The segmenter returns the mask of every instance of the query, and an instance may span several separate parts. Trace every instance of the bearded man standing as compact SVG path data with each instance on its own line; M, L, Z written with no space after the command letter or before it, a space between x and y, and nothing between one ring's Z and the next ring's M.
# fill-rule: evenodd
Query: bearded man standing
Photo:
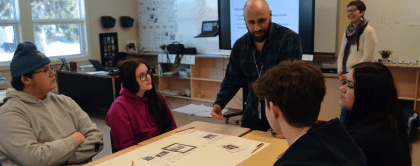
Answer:
M302 60L302 49L299 35L295 32L287 28L272 22L272 12L265 0L248 0L244 7L244 20L247 26L248 32L236 41L231 52L229 64L228 64L225 77L221 85L221 89L218 94L211 113L213 118L220 120L224 119L221 111L232 98L233 98L240 88L247 84L249 91L246 107L243 111L241 126L255 130L267 131L270 127L265 114L265 103L257 98L251 87L252 83L258 78L263 75L265 71L285 60L292 59ZM284 138L280 132L276 136L280 138Z

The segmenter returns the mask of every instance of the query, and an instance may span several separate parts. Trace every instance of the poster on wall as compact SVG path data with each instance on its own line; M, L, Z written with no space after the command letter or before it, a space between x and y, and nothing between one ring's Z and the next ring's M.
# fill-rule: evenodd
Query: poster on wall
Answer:
M138 11L139 33L139 52L148 52L159 53L163 51L159 46L165 44L169 44L176 40L178 30L177 26L176 13L177 9L175 0L137 0L138 4Z

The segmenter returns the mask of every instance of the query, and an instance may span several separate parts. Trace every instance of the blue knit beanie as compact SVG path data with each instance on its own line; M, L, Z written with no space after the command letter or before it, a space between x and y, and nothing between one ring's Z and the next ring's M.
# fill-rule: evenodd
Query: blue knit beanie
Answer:
M19 77L22 75L30 73L43 66L48 64L52 61L51 60L38 50L34 44L30 42L23 42L25 43L20 43L17 47L12 60L10 64L10 69L12 78Z

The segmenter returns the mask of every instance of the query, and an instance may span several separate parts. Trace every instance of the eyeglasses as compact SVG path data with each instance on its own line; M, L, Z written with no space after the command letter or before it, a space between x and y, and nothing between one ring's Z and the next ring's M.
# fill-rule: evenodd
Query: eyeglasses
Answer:
M40 71L34 72L33 73L33 74L40 73L44 73L46 75L48 71L51 71L55 73L56 71L52 66L51 67Z
M349 13L353 13L357 11L359 9L347 9L346 12Z
M147 75L151 76L150 71L147 71L147 72L138 76L137 78L140 78L141 81L145 81L147 79Z

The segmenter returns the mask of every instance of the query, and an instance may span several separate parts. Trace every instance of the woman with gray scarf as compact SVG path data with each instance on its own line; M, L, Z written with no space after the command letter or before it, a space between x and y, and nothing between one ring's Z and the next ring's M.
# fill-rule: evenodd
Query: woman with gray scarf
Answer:
M374 29L368 24L368 20L364 18L366 7L363 1L356 0L350 2L347 6L347 18L349 19L350 23L344 34L342 39L340 51L338 57L338 61L337 69L340 80L343 84L346 84L346 73L348 73L352 66L358 63L363 62L371 62L373 59L375 46L377 41ZM340 118L341 122L344 123L349 111L343 108L342 107Z

